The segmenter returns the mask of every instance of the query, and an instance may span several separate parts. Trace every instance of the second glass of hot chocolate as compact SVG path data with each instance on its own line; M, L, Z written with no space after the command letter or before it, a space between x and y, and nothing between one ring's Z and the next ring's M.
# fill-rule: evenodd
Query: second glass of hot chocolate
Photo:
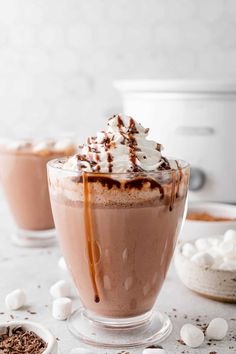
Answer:
M80 153L72 158L51 161L48 166L50 192L53 214L63 253L84 306L73 314L68 324L72 332L86 343L111 347L139 346L163 340L171 332L171 323L167 316L153 310L154 305L166 275L174 250L177 238L184 218L189 176L189 167L187 163L177 160L168 160L161 155L161 145L146 139L148 131L129 117L118 115L109 119L107 131L99 133L96 138L90 138Z
M0 182L13 217L17 226L14 232L12 232L12 241L17 245L29 247L38 247L51 245L56 240L55 235L54 222L52 214L48 190L47 171L47 162L55 158L69 156L76 152L76 145L73 140L69 139L9 139L0 141Z

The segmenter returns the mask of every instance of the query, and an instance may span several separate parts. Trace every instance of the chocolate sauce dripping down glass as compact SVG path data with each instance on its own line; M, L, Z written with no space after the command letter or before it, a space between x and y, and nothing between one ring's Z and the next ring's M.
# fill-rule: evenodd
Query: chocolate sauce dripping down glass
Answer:
M178 172L178 178L177 185L176 198L180 197L179 196L179 191L181 180L182 182L183 173L179 164L177 160L175 160L177 166Z
M172 211L173 209L176 193L175 194L176 181L177 177L176 170L171 170L172 178L172 183L171 196L169 210Z
M92 224L91 215L91 210L89 206L90 198L89 184L88 175L86 172L83 172L84 197L84 218L85 232L87 244L87 249L89 261L89 267L94 293L94 300L97 304L100 300L96 279L95 253L94 247L95 243L94 241Z

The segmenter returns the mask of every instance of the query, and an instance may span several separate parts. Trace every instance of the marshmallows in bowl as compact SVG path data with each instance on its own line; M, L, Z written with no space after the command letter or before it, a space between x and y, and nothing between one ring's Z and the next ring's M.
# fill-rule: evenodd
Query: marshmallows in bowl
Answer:
M225 302L236 302L236 230L229 229L223 235L200 238L189 242L181 243L177 248L175 259L175 263L178 275L185 286L198 293L212 299Z
M201 266L210 267L208 268L223 270L236 271L236 230L227 230L223 236L210 237L206 238L198 238L195 242L187 243L183 244L181 252L183 256L189 259L193 262Z

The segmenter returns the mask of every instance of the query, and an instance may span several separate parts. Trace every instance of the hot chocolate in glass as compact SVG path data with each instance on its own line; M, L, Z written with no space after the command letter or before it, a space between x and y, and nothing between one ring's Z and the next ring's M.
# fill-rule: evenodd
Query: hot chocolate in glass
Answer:
M166 275L174 250L178 234L184 218L189 176L189 165L181 160L169 160L162 156L160 144L145 138L149 132L129 116L115 115L108 122L108 130L98 133L96 137L89 138L87 144L81 147L78 154L71 158L51 161L48 165L49 184L52 207L56 228L58 232L63 253L79 294L83 306L71 316L69 323L71 331L86 343L105 346L137 346L160 341L170 333L171 325L168 317L152 310Z

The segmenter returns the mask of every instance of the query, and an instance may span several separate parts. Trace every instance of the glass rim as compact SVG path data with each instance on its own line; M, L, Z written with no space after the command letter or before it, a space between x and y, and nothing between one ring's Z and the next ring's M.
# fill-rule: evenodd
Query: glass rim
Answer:
M76 171L72 169L62 169L60 165L57 163L61 162L62 163L69 160L68 159L71 157L67 157L63 156L64 157L53 159L47 162L47 166L48 168L57 170L77 175L81 175L85 172L89 175L110 176L115 175L119 176L123 175L132 174L132 176L139 176L143 174L146 175L162 175L169 174L174 171L184 171L190 168L190 164L186 161L182 159L176 159L172 157L167 157L168 161L170 162L177 161L181 164L179 168L172 168L168 170L147 171L127 172L128 171L122 172L107 172L81 171Z

